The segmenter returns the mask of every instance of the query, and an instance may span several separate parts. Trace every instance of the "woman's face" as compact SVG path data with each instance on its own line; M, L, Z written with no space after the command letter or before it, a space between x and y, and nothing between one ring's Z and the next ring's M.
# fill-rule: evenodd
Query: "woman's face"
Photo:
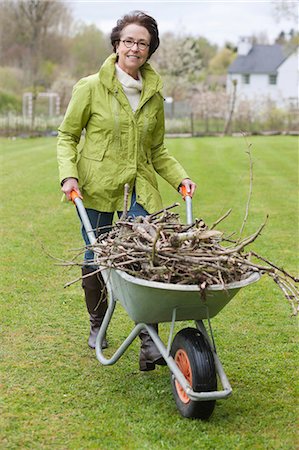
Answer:
M137 78L138 71L141 66L145 63L148 57L149 51L149 46L151 37L149 32L145 27L135 24L130 24L123 28L120 37L120 41L117 46L118 60L118 64L121 69L133 77ZM123 41L126 41L127 45L133 42L135 42L131 48L128 48ZM144 49L138 47L137 43L144 47Z

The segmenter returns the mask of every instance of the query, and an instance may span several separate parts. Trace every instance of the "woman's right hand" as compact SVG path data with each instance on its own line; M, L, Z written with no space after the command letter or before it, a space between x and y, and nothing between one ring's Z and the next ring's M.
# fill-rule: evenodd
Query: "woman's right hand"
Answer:
M67 178L64 182L61 188L62 192L66 195L67 199L71 201L72 200L70 195L73 190L76 191L80 198L83 199L83 197L80 191L78 184L78 180L75 178Z

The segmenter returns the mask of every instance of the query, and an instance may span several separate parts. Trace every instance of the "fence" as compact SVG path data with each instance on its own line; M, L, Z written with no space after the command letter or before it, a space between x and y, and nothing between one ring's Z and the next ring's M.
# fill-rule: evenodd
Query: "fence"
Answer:
M227 108L219 102L213 102L213 105L205 106L201 108L194 106L194 102L186 100L182 102L178 102L170 108L165 105L166 131L167 135L184 135L193 136L216 135L222 135L227 125ZM229 133L237 133L244 132L253 134L266 133L282 133L299 134L299 110L294 108L282 110L272 106L256 112L254 106L242 102L234 112L232 121L229 128ZM16 136L56 135L58 127L62 120L63 116L48 117L47 115L38 115L35 119L33 128L30 119L9 112L8 114L0 116L0 135L9 137Z
M34 126L32 127L31 118L26 118L21 115L17 115L12 113L7 113L9 114L0 116L0 134L3 136L20 136L22 137L40 135L51 135L56 133L57 129L63 118L63 116L58 116L50 117L42 115L35 117Z
M229 98L224 93L210 92L205 95L198 96L188 100L179 101L174 105L166 105L165 112L167 133L187 133L193 136L204 135L224 134L225 129L230 133L237 133L244 132L253 134L266 133L292 133L297 134L299 131L299 109L294 107L283 108L279 108L271 102L259 102L239 101L232 115L232 119L230 124L227 123L230 109Z

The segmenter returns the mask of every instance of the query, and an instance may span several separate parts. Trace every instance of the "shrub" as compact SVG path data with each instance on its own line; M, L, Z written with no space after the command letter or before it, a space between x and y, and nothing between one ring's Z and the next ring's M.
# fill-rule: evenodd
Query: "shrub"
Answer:
M26 82L26 77L23 71L20 69L12 67L0 67L0 90L16 94L21 95L24 87L24 83Z
M11 111L20 113L22 110L22 102L21 97L18 96L8 92L0 90L0 113L4 113L4 114Z
M287 112L274 106L275 107L269 108L266 112L265 116L264 128L268 130L284 130L287 119Z

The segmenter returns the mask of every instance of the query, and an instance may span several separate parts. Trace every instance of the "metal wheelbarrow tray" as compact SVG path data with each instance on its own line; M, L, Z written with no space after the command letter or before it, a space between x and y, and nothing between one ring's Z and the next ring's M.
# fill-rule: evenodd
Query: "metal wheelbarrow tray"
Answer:
M202 293L197 285L189 285L169 284L160 282L150 281L132 276L122 271L113 269L109 269L102 272L103 276L106 278L106 282L111 284L114 295L120 302L134 322L144 322L151 323L172 321L174 310L177 321L190 320L199 320L213 318L236 295L240 288L244 287L259 279L259 273L252 273L249 277L237 282L228 284L224 287L223 285L212 285Z
M108 292L108 308L106 313L96 341L96 357L102 365L112 365L120 358L142 329L146 329L153 340L171 372L171 382L173 394L178 410L184 417L206 419L210 417L214 409L216 400L225 399L231 395L232 389L216 351L210 319L217 315L224 307L237 293L240 289L253 283L260 279L260 274L256 272L251 273L246 279L225 285L214 285L207 288L202 293L198 286L161 283L137 278L117 269L100 267ZM110 358L106 358L102 349L102 343L113 314L117 301L121 304L135 324L132 330L120 346ZM91 244L95 243L96 239L82 202L74 192L73 200L76 205L79 215L87 233ZM163 343L152 323L171 322L167 346ZM196 328L184 328L173 337L175 321L195 320ZM188 222L192 221L191 204L191 199L186 196ZM211 339L203 322L206 318L208 322ZM217 376L222 386L220 391L217 387Z

